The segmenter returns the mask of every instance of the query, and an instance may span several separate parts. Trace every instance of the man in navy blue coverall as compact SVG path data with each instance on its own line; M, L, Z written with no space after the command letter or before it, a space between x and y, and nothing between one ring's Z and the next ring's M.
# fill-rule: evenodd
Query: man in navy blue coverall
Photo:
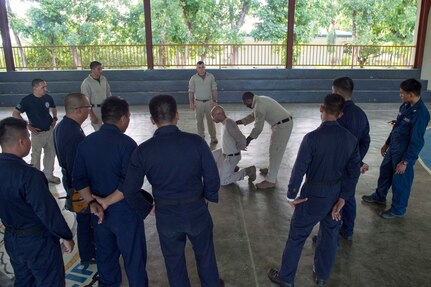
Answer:
M217 167L211 152L207 144L200 136L180 131L176 125L178 121L177 103L173 97L166 95L160 95L151 99L149 106L152 123L158 126L152 138L139 145L131 157L124 188L124 195L128 203L141 214L145 214L143 208L145 204L142 194L137 190L141 189L145 175L151 184L156 208L156 224L169 281L170 287L189 287L190 283L185 262L185 246L187 238L191 241L195 255L199 277L203 287L214 287L223 286L223 282L219 278L213 242L213 224L206 201L218 202L218 194L220 183Z
M64 239L65 252L70 253L74 248L73 236L59 209L54 197L50 193L45 175L40 171L24 162L22 158L28 155L31 145L27 124L23 119L7 118L0 121L0 143L2 150L0 157L0 209L0 217L5 227L4 243L15 273L15 286L54 286L58 287L65 286L65 271L59 239Z
M341 95L346 101L343 110L342 116L337 120L339 124L351 132L358 139L359 151L361 160L363 160L369 148L370 143L369 128L369 123L366 114L360 107L356 106L352 99L352 93L354 88L354 84L351 78L347 77L342 77L334 80L332 86L332 92ZM353 237L354 224L356 216L356 207L355 192L356 186L355 184L352 196L346 199L342 212L342 225L340 231L340 235L347 240L351 241ZM368 164L361 162L361 173L368 171Z
M73 186L90 205L91 211L97 215L92 218L99 221L94 228L94 233L96 245L96 257L99 276L99 286L119 286L122 282L122 274L119 262L120 253L124 260L124 264L130 287L148 286L148 279L146 269L146 245L144 223L137 213L122 198L123 184L129 163L130 156L135 149L137 145L133 139L124 134L129 124L130 119L129 104L124 100L117 97L109 97L102 104L101 110L103 125L99 130L89 135L79 144L73 170ZM101 206L92 196L104 198L106 202L113 202L109 205L104 205L106 211L100 211Z
M360 159L357 140L351 133L337 123L337 119L342 111L345 101L340 95L330 94L325 97L324 102L320 109L322 121L322 126L304 136L292 172L288 188L287 199L290 205L295 208L291 222L289 235L283 255L280 271L273 269L268 270L268 278L279 286L294 286L294 279L304 243L315 225L320 222L320 226L316 246L313 269L316 282L320 286L324 285L326 280L329 276L335 261L340 223L340 212L344 205L346 199L351 196L359 176ZM304 175L306 175L306 179L298 195Z
M400 96L403 103L400 107L396 121L392 121L393 127L390 135L381 149L381 153L384 158L380 167L380 173L376 190L372 195L364 195L361 199L365 202L380 205L386 205L386 199L388 191L391 186L393 195L391 208L381 213L381 217L388 219L403 216L406 212L407 207L414 175L414 165L420 152L424 145L424 134L430 118L428 110L420 96L421 86L420 82L414 79L410 79L403 81L400 85Z
M78 144L86 137L81 127L82 123L87 119L91 106L87 97L80 93L71 93L66 96L65 101L65 108L66 114L61 122L54 128L54 143L57 156L63 175L62 183L66 191L72 189L72 174L75 157ZM77 227L77 236L79 253L81 260L81 264L95 264L95 249L93 231L91 220L91 213L86 213L76 213Z

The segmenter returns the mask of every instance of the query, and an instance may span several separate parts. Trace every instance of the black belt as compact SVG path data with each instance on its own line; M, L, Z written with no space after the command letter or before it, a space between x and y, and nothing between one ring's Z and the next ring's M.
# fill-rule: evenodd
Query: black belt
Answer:
M192 203L197 202L203 199L203 195L201 193L200 195L193 198L185 199L174 200L160 199L155 199L156 205L183 205Z
M334 186L340 183L341 182L341 178L336 179L331 181L324 181L318 182L320 181L308 181L306 180L305 184L309 185L307 186L318 187L329 187Z
M292 117L287 117L289 118L286 118L276 123L274 126L277 125L287 122L288 122L293 119L292 118Z
M225 156L236 156L240 155L240 152L236 152L238 153L230 154L222 154Z
M206 100L194 99L196 100L204 103L208 101L210 101L210 99Z
M16 229L12 227L5 227L5 230L19 236L27 236L36 234L41 232L45 230L45 227L42 225L40 225L35 227L23 229Z
M94 104L93 106L97 107L101 107L101 104Z

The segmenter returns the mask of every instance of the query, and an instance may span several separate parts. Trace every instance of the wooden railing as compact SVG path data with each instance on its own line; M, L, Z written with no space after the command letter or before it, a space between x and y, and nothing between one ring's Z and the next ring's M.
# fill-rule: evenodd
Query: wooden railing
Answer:
M146 45L98 45L96 46L66 46L12 47L16 70L51 70L80 69L87 68L89 63L94 60L101 61L106 69L143 69L147 68ZM202 60L210 67L284 67L286 60L286 46L282 44L219 44L197 45L163 44L165 45L153 45L154 64L155 68L166 68L173 67L177 68L194 67L197 61ZM414 62L415 46L396 46L340 45L295 44L294 48L293 63L294 67L386 67L412 68ZM0 69L4 70L6 66L2 47L0 50Z

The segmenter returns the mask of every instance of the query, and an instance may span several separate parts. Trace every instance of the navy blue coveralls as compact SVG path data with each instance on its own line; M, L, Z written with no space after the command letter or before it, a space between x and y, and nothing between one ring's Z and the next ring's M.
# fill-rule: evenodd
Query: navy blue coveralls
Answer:
M137 287L148 286L148 279L146 271L146 245L144 225L143 221L135 211L127 204L124 199L110 206L105 211L105 217L102 224L97 224L97 217L93 215L94 232L96 245L97 265L100 278L98 286L121 286L122 276L119 261L120 253L124 260L124 264L130 286ZM73 170L73 186L77 191L90 186L91 193L105 198L117 189L122 191L130 156L137 146L134 140L123 134L117 126L110 124L103 124L100 130L89 135L79 144Z
M293 199L297 196L304 174L307 178L301 189L300 198L309 198L304 202L297 205L292 216L289 235L283 255L281 267L279 273L280 279L287 283L293 283L304 243L315 225L320 221L320 226L316 246L314 261L314 266L317 278L325 280L328 278L335 261L340 223L332 219L331 212L334 205L340 198L347 199L354 191L354 187L359 176L360 158L358 149L357 140L353 135L335 121L323 122L320 127L306 135L301 144L289 183L287 197Z
M369 128L369 124L368 119L364 111L360 107L356 106L354 102L349 100L344 103L343 115L337 120L339 124L349 131L357 138L359 147L360 159L363 160L369 148L370 143ZM354 225L356 214L356 205L355 194L356 184L351 197L346 198L345 205L342 210L342 224L340 232L346 237L353 235Z
M414 175L414 165L420 152L424 145L424 134L427 126L430 119L430 115L427 108L421 99L413 106L408 103L403 103L400 107L396 122L386 142L389 147L380 166L380 173L376 190L372 195L375 200L382 201L386 201L386 197L389 189L392 186L393 197L390 212L397 215L404 215L406 211L413 181ZM407 161L406 169L404 174L395 174L396 165L402 161Z
M61 167L63 176L62 181L65 191L72 188L72 173L77 147L80 142L86 137L80 126L77 122L65 116L64 116L63 120L54 128L54 143L56 152L60 167ZM95 250L93 230L91 222L91 214L89 213L76 213L77 227L77 233L78 247L81 260L82 262L89 261L95 258Z
M189 287L190 283L187 271L184 251L187 238L191 241L195 255L201 286L208 287L219 287L220 283L213 242L213 223L205 199L212 202L218 202L218 193L220 182L217 166L206 142L197 135L183 132L173 125L158 128L153 137L140 145L132 155L123 191L127 202L141 214L145 214L143 198L138 189L142 186L145 175L151 184L156 207L156 224L167 271L170 287Z
M59 209L54 197L50 193L45 175L40 171L24 162L21 158L15 155L2 153L0 157L0 210L0 217L6 229L4 238L5 246L15 273L15 286L65 286L65 277L64 264L59 239L72 240L73 236Z

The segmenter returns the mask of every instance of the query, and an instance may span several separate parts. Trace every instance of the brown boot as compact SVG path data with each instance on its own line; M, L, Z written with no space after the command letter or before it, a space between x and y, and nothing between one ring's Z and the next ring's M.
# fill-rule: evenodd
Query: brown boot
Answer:
M255 180L256 180L256 167L254 166L250 166L245 169L246 176L248 176L249 183L250 182L251 182Z
M257 184L256 185L257 189L270 189L275 188L275 183L273 183L265 180Z
M264 175L267 175L269 171L268 168L262 168L258 170L260 171L260 173Z

